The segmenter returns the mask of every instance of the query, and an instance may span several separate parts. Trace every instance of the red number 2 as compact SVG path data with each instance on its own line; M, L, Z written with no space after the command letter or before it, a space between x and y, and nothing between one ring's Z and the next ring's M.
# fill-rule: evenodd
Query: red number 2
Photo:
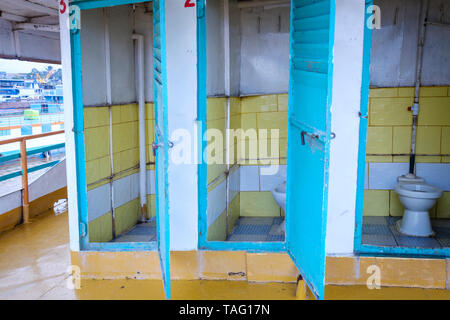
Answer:
M64 14L67 8L67 6L64 0L60 0L60 13L63 14Z
M191 3L192 0L186 0L184 7L186 8L189 7L195 7L195 3Z

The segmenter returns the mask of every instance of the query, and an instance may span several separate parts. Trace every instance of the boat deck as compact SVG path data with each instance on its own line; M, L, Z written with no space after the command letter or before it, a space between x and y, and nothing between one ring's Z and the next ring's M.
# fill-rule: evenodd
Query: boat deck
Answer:
M0 234L0 299L164 299L162 282L158 280L95 280L81 279L81 289L71 289L67 288L68 278L68 269L70 265L70 255L68 234L68 217L67 212L57 215L50 211L32 220L31 224L21 225L12 230ZM290 283L250 283L243 281L172 281L173 299L252 299L256 300L275 299L295 299L296 284ZM379 290L371 290L361 286L326 286L326 298L331 299L449 299L449 290L428 290L413 288L383 288Z

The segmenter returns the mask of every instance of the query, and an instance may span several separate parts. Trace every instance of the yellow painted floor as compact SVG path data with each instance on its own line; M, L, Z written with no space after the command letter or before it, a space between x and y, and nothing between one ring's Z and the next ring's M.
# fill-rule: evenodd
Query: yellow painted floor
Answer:
M82 280L80 290L67 289L68 276L67 269L70 264L70 254L68 242L68 234L67 213L55 216L52 211L32 220L31 224L19 226L13 230L0 234L0 299L164 299L163 290L161 281L145 280ZM254 300L277 299L295 299L296 284L270 283L260 284L237 281L172 281L172 293L173 299L248 299ZM326 299L450 299L450 290L432 290L397 288L383 288L379 290L369 290L365 287L353 287L327 286L326 291Z

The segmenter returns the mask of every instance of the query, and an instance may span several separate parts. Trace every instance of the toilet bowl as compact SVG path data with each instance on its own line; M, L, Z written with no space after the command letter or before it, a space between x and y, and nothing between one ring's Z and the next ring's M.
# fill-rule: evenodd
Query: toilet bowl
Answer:
M273 197L277 204L286 212L286 181L284 182L273 189L272 192ZM280 224L278 228L275 232L276 234L285 235L286 229L286 227L285 218Z
M273 197L278 205L285 211L286 211L286 181L284 182L273 189L272 192Z
M413 175L412 175L398 177L398 183L395 187L395 191L399 196L401 202L405 208L403 218L397 222L397 230L404 235L419 237L429 237L434 235L431 225L429 214L429 210L434 206L436 202L442 195L443 191L436 187L426 184L424 180Z

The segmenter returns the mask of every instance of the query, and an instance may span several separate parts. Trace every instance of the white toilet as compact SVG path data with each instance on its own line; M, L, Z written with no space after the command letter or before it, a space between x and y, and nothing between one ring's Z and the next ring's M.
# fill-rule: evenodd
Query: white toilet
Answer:
M397 230L401 233L409 236L422 237L429 237L434 235L431 225L430 217L428 212L442 195L443 191L436 187L426 184L424 180L412 174L409 174L398 178L398 183L395 188L396 193L398 194L401 202L405 208L403 218L397 222Z
M272 194L277 204L285 211L286 211L286 181L276 187L272 190Z
M277 204L286 212L286 181L284 182L273 189L272 192L273 197ZM277 233L284 235L285 233L285 218L282 223L280 225L278 231L277 229Z

